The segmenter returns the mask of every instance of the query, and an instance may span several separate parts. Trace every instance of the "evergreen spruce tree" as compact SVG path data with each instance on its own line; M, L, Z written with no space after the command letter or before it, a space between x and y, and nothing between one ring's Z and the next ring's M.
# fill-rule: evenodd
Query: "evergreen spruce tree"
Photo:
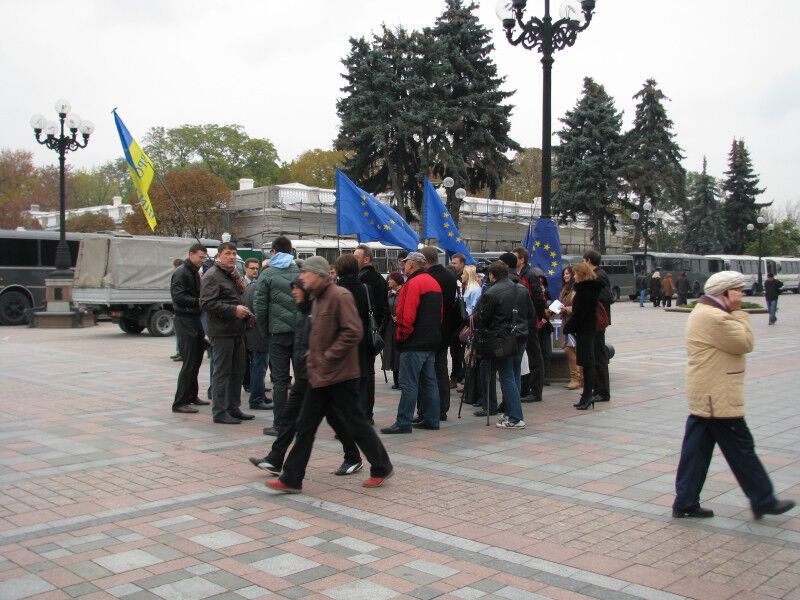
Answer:
M616 110L613 99L606 92L603 86L586 77L584 82L582 95L575 107L560 120L565 126L557 133L561 143L556 149L556 162L554 175L558 182L558 189L553 196L553 211L562 221L575 220L579 214L586 215L591 223L593 242L600 252L605 252L605 232L607 224L615 231L616 218L612 209L618 197L620 186L619 178L623 145L621 130L622 114Z
M655 79L648 79L640 91L632 97L638 100L633 127L625 136L626 156L623 172L635 199L636 211L643 213L643 204L649 200L655 210L669 211L680 209L685 198L685 171L679 162L682 158L680 147L674 141L675 135L672 131L673 123L667 116L663 101L668 99L658 87ZM640 223L635 222L633 247L638 248L641 232Z
M733 254L738 254L742 253L747 237L747 224L755 223L758 216L758 210L755 200L756 196L762 194L765 190L758 187L759 181L758 177L753 171L752 164L743 140L734 140L729 154L728 165L728 170L724 173L726 177L723 184L725 195L723 210L725 229L724 241L726 242L726 251Z
M495 197L497 188L511 170L511 161L505 154L510 150L520 151L521 147L509 136L512 105L502 104L513 94L500 89L506 79L497 75L497 68L491 56L494 46L491 42L491 31L482 25L475 13L478 7L477 3L460 0L446 0L446 9L437 19L434 27L424 32L434 38L440 47L438 55L443 62L445 78L436 84L443 84L447 97L441 114L444 128L436 138L437 152L433 173L441 177L452 176L456 181L455 187L464 186L471 194L487 187L491 197ZM448 196L448 209L457 221L460 201Z
M685 223L684 251L688 253L706 255L720 252L723 246L721 240L721 208L719 200L720 194L718 188L717 181L707 173L707 162L704 156L702 172L693 176L689 191L687 215Z

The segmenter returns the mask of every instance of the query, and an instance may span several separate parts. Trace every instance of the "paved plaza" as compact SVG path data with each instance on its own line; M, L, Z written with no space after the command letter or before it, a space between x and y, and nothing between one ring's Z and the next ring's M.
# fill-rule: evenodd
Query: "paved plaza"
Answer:
M715 455L702 500L718 516L703 522L671 519L674 478L685 416L683 335L686 315L626 302L615 305L608 339L617 349L611 368L612 402L581 413L571 407L578 395L557 385L546 388L544 403L523 405L527 430L488 429L469 409L459 421L455 406L440 431L416 431L410 435L383 436L397 473L383 488L368 490L359 485L367 472L341 478L331 474L341 463L341 448L323 423L301 495L276 495L264 488L265 474L248 463L247 456L263 456L269 442L260 431L271 422L271 411L239 426L213 425L207 406L197 416L170 413L178 364L170 361L175 339L125 335L112 323L81 330L0 328L0 600L74 598L169 599L315 598L341 600L406 598L515 599L800 599L800 510L754 522L747 503L720 454ZM778 325L767 327L767 315L753 315L757 348L747 361L747 412L758 450L780 497L800 500L799 404L800 296L781 296ZM376 426L391 425L399 396L378 372ZM200 385L208 385L208 368L204 363Z

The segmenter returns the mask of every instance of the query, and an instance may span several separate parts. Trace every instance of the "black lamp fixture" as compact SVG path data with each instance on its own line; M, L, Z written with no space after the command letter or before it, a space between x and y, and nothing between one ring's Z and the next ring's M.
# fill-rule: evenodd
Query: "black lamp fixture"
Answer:
M57 152L59 156L59 204L60 214L59 223L60 235L55 258L55 264L56 270L50 276L54 278L71 278L73 274L71 267L71 258L65 235L65 157L67 152L86 147L90 136L94 130L94 124L90 121L82 121L78 115L71 112L71 104L66 100L61 99L55 103L55 109L59 119L59 123L47 120L43 115L37 114L30 119L30 123L34 131L36 141ZM78 136L79 130L82 137L83 142L79 141ZM65 134L65 125L69 132ZM41 138L44 131L45 137Z
M502 22L508 41L513 45L520 45L524 48L530 50L537 48L542 55L543 77L542 154L542 192L541 217L550 218L551 178L551 75L553 60L553 52L574 45L578 33L586 29L590 24L595 6L595 0L568 0L563 3L560 10L560 18L554 22L550 14L550 0L544 0L544 14L543 18L533 17L525 20L525 11L528 0L498 0L495 12Z
M747 225L747 230L752 232L754 230L758 232L758 271L757 288L756 293L763 293L762 268L763 246L763 241L762 239L764 230L774 231L774 223L768 223L766 219L762 216L758 216L756 222Z

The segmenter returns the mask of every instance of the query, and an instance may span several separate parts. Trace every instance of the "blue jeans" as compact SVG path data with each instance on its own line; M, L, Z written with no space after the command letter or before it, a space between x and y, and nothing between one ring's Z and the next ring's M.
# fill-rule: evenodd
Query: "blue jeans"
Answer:
M639 301L640 307L643 307L646 299L646 291L647 290L643 289L639 291Z
M249 384L250 390L249 402L251 405L260 402L265 401L266 393L265 379L266 375L268 356L268 352L260 352L256 351L252 353Z
M522 356L525 350L525 344L518 344L517 352L514 356L497 359L493 361L499 377L501 390L506 409L505 414L513 421L519 421L523 420L520 396L521 376L521 364Z
M768 301L769 321L770 324L774 324L777 320L776 314L778 301L779 300L776 299Z
M435 353L431 351L402 351L400 355L399 381L401 389L401 396L397 411L396 426L403 428L410 427L418 397L420 402L420 414L426 424L438 427L440 419L440 403L435 368Z

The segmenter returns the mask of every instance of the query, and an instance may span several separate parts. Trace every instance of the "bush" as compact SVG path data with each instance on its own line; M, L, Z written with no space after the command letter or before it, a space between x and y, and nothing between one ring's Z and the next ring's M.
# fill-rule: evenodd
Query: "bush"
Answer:
M765 307L759 304L751 302L742 302L742 308L747 309L760 309ZM693 309L696 305L698 301L693 301L686 304L678 306L681 308L686 308Z

